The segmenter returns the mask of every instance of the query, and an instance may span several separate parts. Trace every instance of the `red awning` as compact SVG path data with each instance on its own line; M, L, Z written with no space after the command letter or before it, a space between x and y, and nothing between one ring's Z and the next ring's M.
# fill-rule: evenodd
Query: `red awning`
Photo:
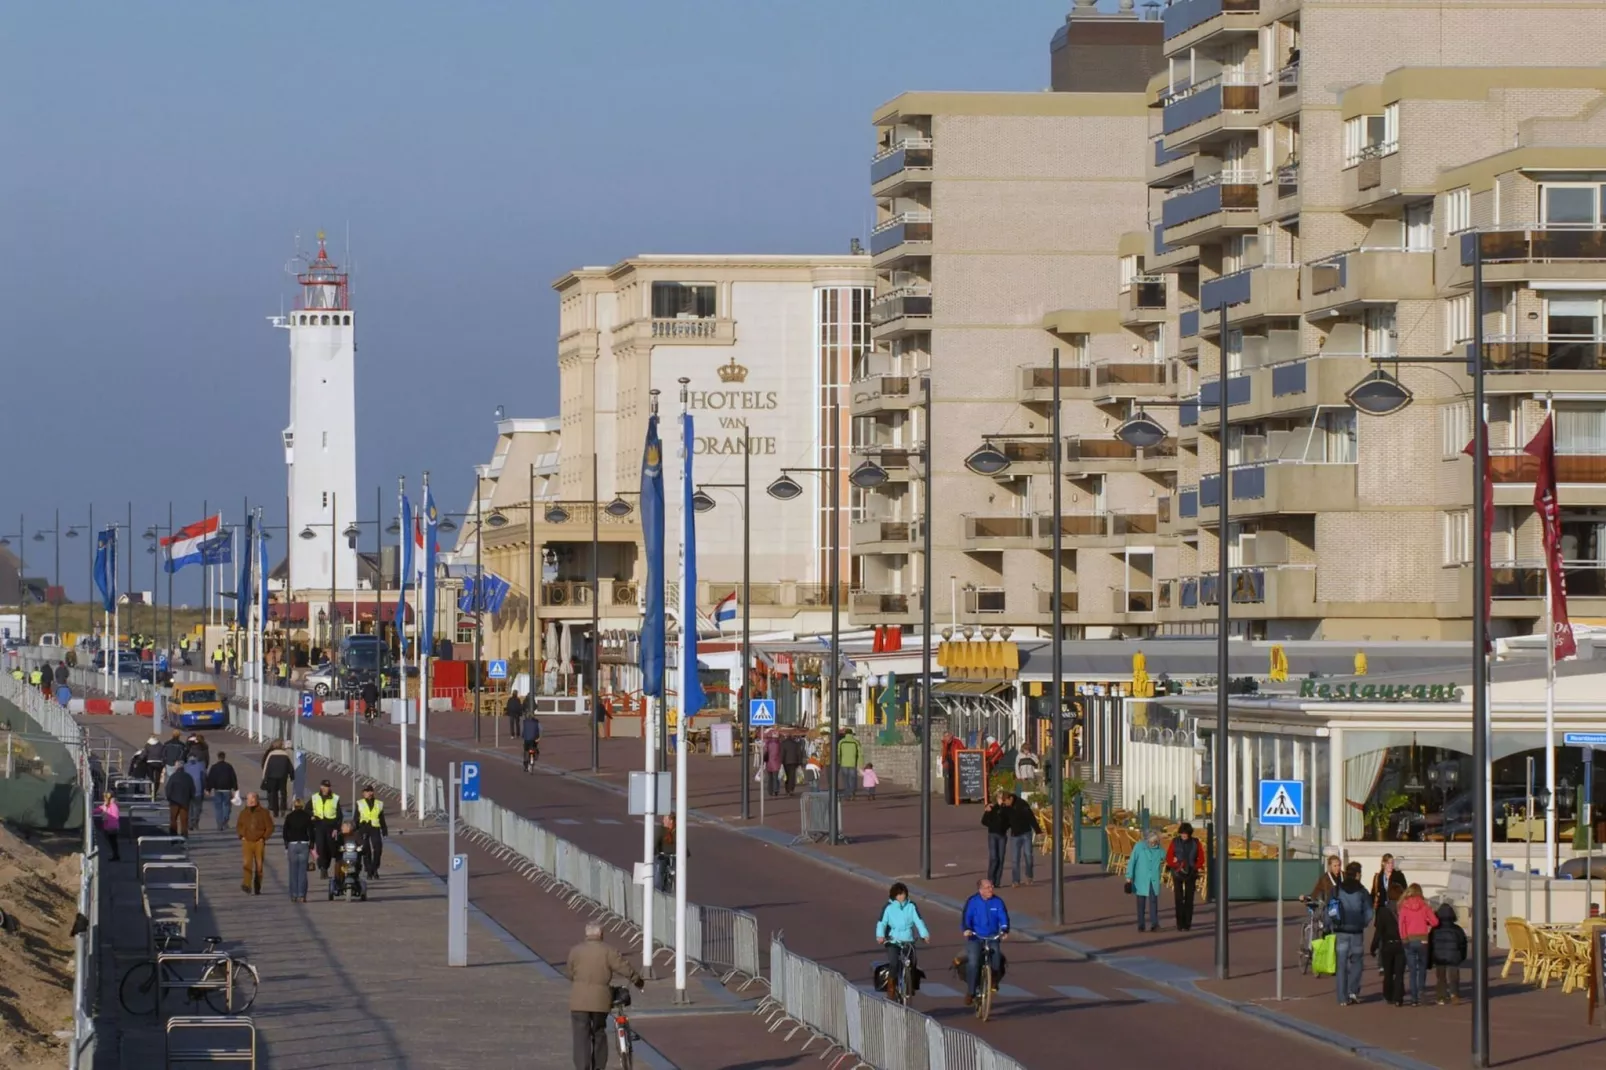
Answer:
M377 604L372 600L358 600L354 606L352 601L345 600L334 603L336 614L344 621L372 622L377 618L382 621L393 621L396 604L395 597L386 597ZM270 603L269 612L270 620L293 625L306 625L309 621L309 603L303 602L279 603ZM413 608L410 603L404 603L405 620L410 623L414 620ZM321 612L325 604L320 604Z

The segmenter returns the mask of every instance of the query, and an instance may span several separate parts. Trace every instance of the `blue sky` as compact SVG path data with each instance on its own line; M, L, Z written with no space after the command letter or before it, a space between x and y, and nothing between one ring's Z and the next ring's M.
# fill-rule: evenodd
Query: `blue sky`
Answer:
M444 505L457 509L492 442L495 405L514 415L556 414L555 301L548 284L568 269L645 252L817 252L842 250L865 230L871 109L905 89L1036 90L1048 85L1048 44L1071 0L882 0L614 2L345 2L12 4L0 46L0 243L0 344L7 399L0 449L0 533L12 534L22 513L31 532L59 505L66 525L134 503L136 529L165 518L170 498L182 523L200 517L202 502L262 500L281 523L285 480L278 435L287 420L287 337L265 321L291 294L283 265L322 226L341 257L349 225L356 276L360 498L429 468ZM84 541L74 542L64 569L71 593L82 598Z

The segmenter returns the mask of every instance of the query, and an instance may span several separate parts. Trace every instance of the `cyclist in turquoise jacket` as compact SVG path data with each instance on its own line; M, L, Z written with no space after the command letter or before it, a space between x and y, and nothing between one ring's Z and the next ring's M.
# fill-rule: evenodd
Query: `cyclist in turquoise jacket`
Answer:
M896 978L900 976L903 956L908 956L911 973L917 968L915 948L916 937L930 941L929 931L915 904L911 901L907 885L897 881L889 889L887 902L876 926L876 939L886 947L891 957L890 968L889 995L895 994Z

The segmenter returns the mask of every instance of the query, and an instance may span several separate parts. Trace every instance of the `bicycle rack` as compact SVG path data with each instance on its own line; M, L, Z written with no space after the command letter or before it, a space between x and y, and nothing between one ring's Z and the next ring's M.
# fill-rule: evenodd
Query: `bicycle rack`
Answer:
M228 954L221 952L202 952L198 953L159 953L156 957L157 987L156 1010L159 1021L163 1016L164 993L175 990L222 990L231 994L234 975L234 962ZM219 962L223 963L223 980L204 980L206 969ZM178 964L190 964L202 967L194 976L180 976Z
M140 868L141 880L147 891L158 890L188 891L192 893L195 907L199 907L199 869L193 862L145 862ZM169 879L152 880L165 876Z
M141 867L141 872L147 862L188 862L187 842L183 837L166 835L152 835L136 837L136 864Z
M165 1060L168 1070L175 1067L226 1062L245 1063L254 1070L257 1064L257 1046L256 1031L253 1019L247 1016L202 1017L198 1016L176 1016L167 1021L165 1032ZM185 1048L175 1051L174 1034L183 1032L237 1034L232 1044L224 1042L195 1048Z

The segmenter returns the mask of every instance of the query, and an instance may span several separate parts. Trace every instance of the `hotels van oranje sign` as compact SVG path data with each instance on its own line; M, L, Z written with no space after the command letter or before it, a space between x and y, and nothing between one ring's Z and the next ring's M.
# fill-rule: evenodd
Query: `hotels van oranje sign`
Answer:
M1326 701L1363 702L1460 702L1463 692L1455 683L1437 684L1397 685L1348 683L1328 684L1308 679L1301 682L1299 693L1300 699L1314 699Z

